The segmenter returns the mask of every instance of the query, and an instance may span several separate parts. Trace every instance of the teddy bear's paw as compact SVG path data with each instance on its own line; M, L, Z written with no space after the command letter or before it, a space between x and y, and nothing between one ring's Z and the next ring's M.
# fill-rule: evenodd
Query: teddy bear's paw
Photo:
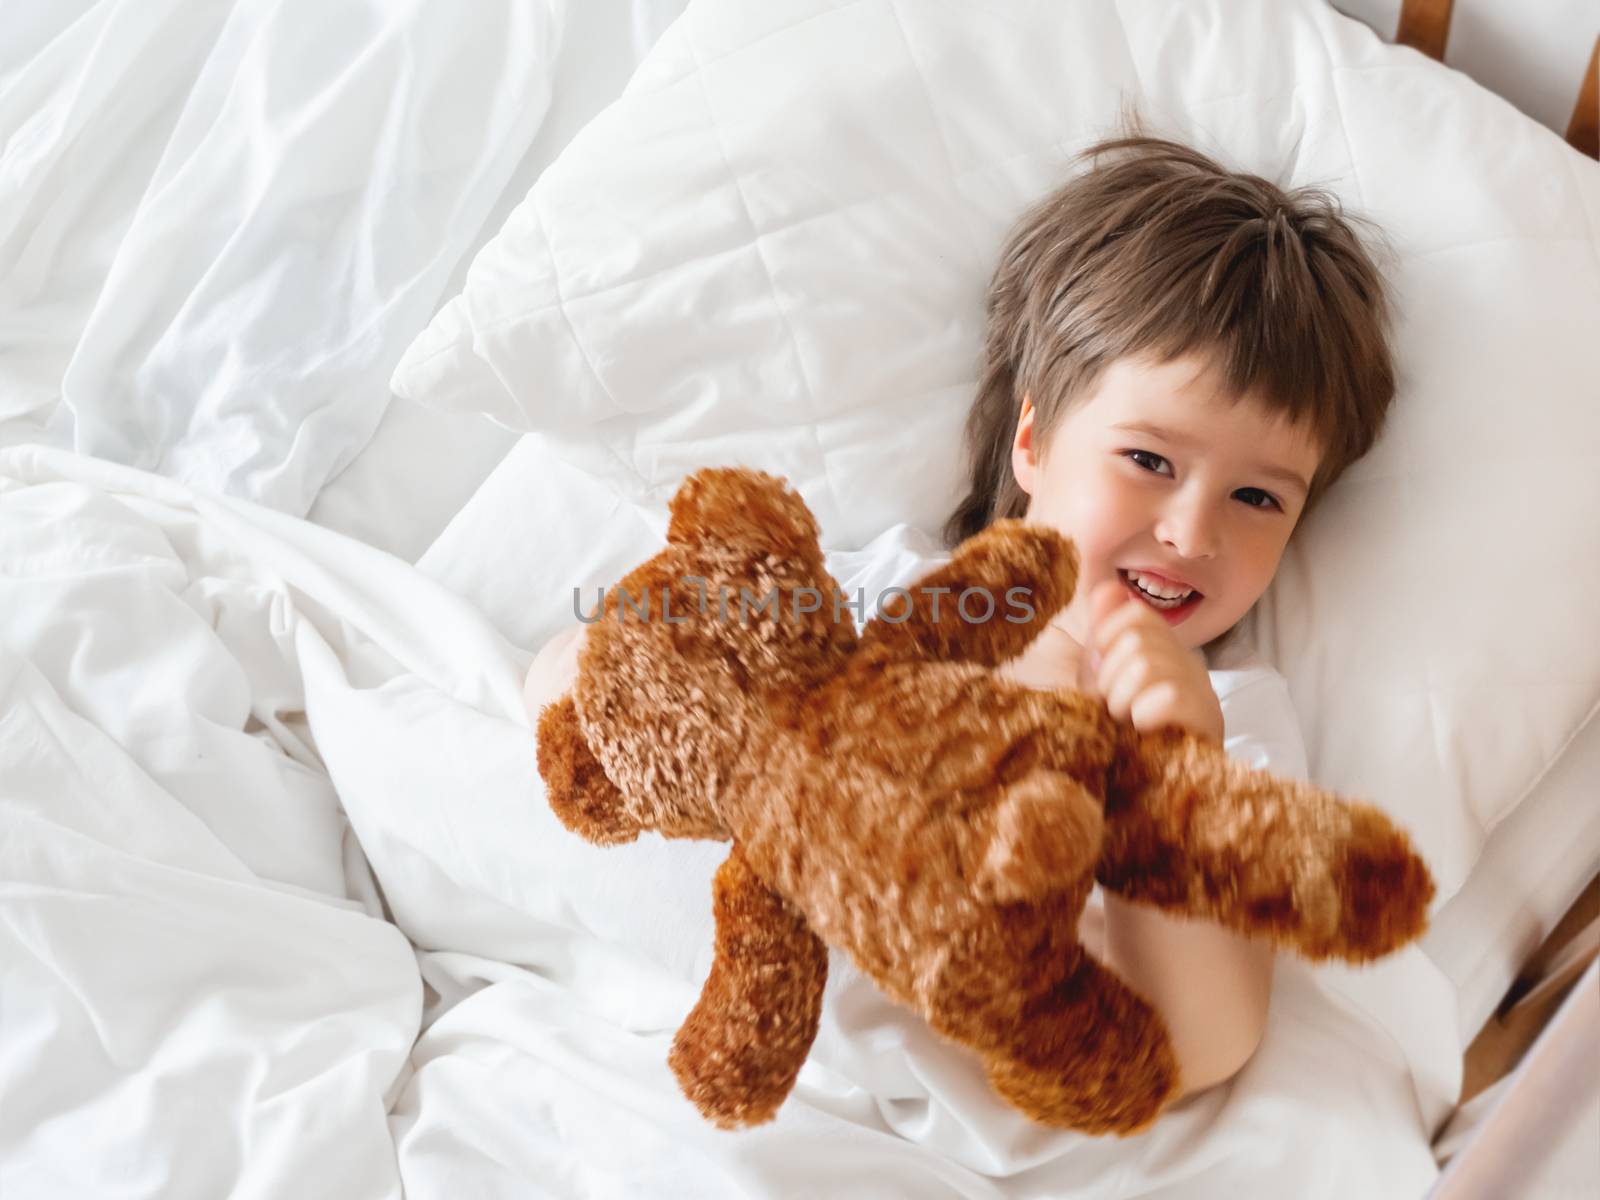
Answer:
M1411 849L1408 839L1381 813L1367 805L1350 805L1344 829L1330 845L1323 845L1300 861L1289 883L1219 908L1216 918L1242 932L1268 937L1309 960L1339 959L1355 963L1372 961L1402 947L1423 934L1434 887L1429 871Z
M1176 1056L1162 1019L1142 998L1107 969L1085 956L1082 967L1058 984L1042 1011L1030 1010L1019 1025L1015 1045L1008 1047L1004 1057L992 1053L987 1064L990 1083L1001 1097L1035 1121L1096 1135L1111 1133L1126 1136L1150 1126L1179 1090L1179 1071Z
M676 1039L668 1062L684 1094L705 1119L721 1129L732 1130L763 1124L774 1118L793 1087L795 1064L754 1044L718 1048L715 1055L707 1053L699 1044L705 1031L686 1024Z
M1429 906L1436 890L1429 870L1413 850L1408 838L1379 811L1365 805L1352 805L1352 832L1341 854L1330 864L1341 904L1338 931L1329 954L1353 962L1365 962L1395 951L1421 936L1427 927Z
M569 694L541 710L537 733L537 757L539 773L545 782L549 807L566 828L594 843L604 845L629 842L637 838L642 826L626 811L624 798L593 756L581 730L574 702Z
M1099 856L1105 829L1100 804L1070 775L1045 768L1036 768L1007 787L996 805L986 816L988 839L974 882L975 893L985 902L1015 903L1059 891L1065 884L1089 874Z
M1076 584L1079 556L1073 541L1049 527L1010 518L999 520L955 547L950 560L886 601L863 633L863 644L899 661L957 661L994 667L1022 653L1056 613L1070 601Z
M771 1121L792 1089L818 1030L828 964L827 949L798 910L765 884L736 845L717 872L713 886L713 911L716 922L715 957L701 996L675 1037L668 1062L683 1092L707 1120L727 1130Z

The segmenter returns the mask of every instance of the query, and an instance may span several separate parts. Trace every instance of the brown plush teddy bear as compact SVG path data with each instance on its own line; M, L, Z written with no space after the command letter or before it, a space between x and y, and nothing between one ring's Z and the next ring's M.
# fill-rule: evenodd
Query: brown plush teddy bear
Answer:
M1093 1133L1132 1133L1150 1124L1179 1087L1177 1067L1164 1025L1151 1006L1082 949L1075 931L1094 880L1125 897L1257 935L1311 958L1374 959L1421 933L1434 884L1404 835L1376 809L1233 763L1215 743L1172 728L1143 734L1112 719L1102 700L1077 691L1038 691L998 678L993 668L1020 653L1074 592L1078 556L1072 542L1046 527L1002 519L958 547L949 563L887 601L859 636L824 565L813 514L778 478L742 469L707 469L690 476L673 498L666 548L625 577L588 630L572 692L539 713L538 762L553 810L568 828L597 843L628 842L642 831L733 842L714 880L715 959L703 993L676 1036L669 1061L685 1093L709 1120L728 1128L770 1120L791 1089L818 1028L829 944L840 948L891 997L921 1013L936 1032L980 1055L995 1091L1034 1120Z

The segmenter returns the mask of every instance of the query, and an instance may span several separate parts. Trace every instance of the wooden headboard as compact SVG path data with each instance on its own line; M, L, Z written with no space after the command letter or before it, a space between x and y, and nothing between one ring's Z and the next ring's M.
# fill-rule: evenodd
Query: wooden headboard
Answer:
M1534 11L1497 7L1502 0L1461 0L1461 14L1455 0L1330 0L1334 7L1370 25L1382 37L1392 30L1392 41L1462 70L1559 132L1565 122L1566 140L1583 153L1600 159L1600 28L1589 22L1590 6L1565 3L1542 13L1542 24L1534 25ZM1447 55L1453 15L1466 42ZM1573 36L1590 45L1588 69L1581 69ZM1558 62L1549 55L1554 45L1565 45L1576 54L1563 53ZM1516 34L1526 34L1529 42L1520 42Z

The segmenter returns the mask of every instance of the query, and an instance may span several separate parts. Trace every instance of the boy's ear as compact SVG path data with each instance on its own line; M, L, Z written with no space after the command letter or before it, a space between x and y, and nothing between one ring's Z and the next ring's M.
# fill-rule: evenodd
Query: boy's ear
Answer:
M1018 484L1025 493L1032 496L1038 465L1034 445L1033 433L1036 411L1029 396L1024 395L1018 423L1013 440L1011 456L1013 473Z

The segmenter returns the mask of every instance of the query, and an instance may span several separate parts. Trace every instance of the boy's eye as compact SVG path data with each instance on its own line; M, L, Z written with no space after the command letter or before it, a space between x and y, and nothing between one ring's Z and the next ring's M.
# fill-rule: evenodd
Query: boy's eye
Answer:
M1157 463L1163 463L1167 461L1161 456L1144 450L1130 450L1124 452L1124 455L1142 467L1155 473L1163 473L1148 465L1142 460L1152 460Z
M1252 488L1241 489L1240 495L1252 495L1261 497L1264 502L1259 504L1247 501L1251 507L1260 508L1272 507L1281 509L1282 507L1272 495L1260 489Z
M1134 449L1121 452L1125 457L1135 462L1142 468L1156 474L1167 474L1154 465L1167 463L1163 456L1147 451ZM1282 509L1282 505L1269 493L1259 488L1244 488L1237 494L1243 497L1260 497L1259 501L1250 498L1243 501L1250 507L1260 509Z

